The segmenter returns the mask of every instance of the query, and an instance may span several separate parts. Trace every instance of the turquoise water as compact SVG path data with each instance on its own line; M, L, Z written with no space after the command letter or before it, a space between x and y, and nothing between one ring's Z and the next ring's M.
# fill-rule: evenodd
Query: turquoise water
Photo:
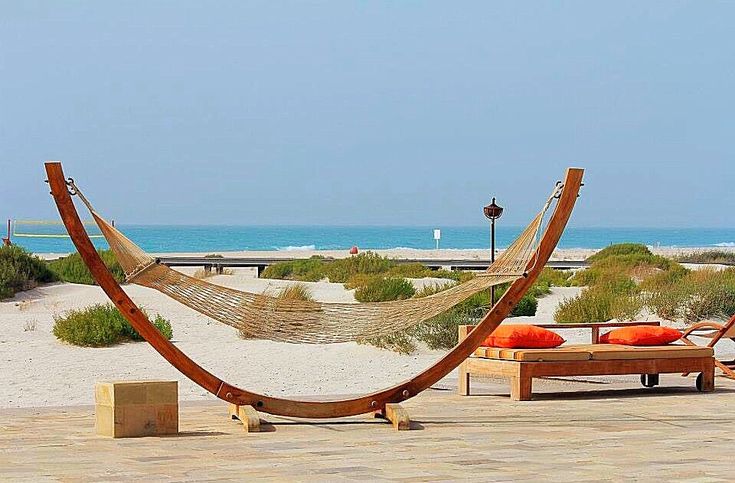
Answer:
M204 252L250 250L347 249L354 245L364 249L412 248L425 249L434 248L433 227L361 226L203 226L119 225L121 231L148 252ZM735 246L735 229L599 228L579 228L569 227L558 245L562 248L601 248L613 243L626 242L638 242L651 246L674 247L720 247ZM442 229L440 248L464 249L473 248L487 248L489 244L489 227L437 227ZM35 238L15 238L13 242L37 253L66 252L74 250L69 239ZM501 248L508 245L518 234L522 227L507 227L500 225L497 230L497 245ZM106 247L104 240L94 239L97 246ZM46 231L54 229L57 234L60 227L48 227ZM100 233L93 228L89 227L90 233ZM34 233L42 232L34 228Z

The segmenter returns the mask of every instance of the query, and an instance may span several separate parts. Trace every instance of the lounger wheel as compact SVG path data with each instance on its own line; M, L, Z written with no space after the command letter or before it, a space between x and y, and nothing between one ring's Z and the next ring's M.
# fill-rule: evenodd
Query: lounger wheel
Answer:
M641 383L643 386L649 388L657 386L659 383L659 374L642 374L640 377Z
M703 374L701 373L699 373L696 379L695 386L696 384L696 388L699 392L703 392Z

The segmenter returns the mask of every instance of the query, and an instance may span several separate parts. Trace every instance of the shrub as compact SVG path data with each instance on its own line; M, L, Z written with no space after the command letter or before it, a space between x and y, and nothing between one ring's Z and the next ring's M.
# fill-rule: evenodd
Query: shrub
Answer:
M537 299L527 294L522 298L514 308L511 314L513 316L531 316L535 315L537 309L538 303Z
M604 287L594 287L583 290L581 294L575 297L566 299L561 302L554 313L554 320L559 323L586 323L605 322L612 319L625 320L632 320L639 314L643 307L643 300L636 294L616 293Z
M388 269L386 273L389 276L395 277L414 278L434 277L436 272L420 263L404 263L402 264L397 264Z
M415 290L412 284L408 281L402 278L389 277L387 278L375 278L367 282L366 285L358 287L355 292L355 299L361 302L378 302L396 300L411 298L415 294Z
M541 285L563 287L569 286L572 284L570 279L574 274L574 272L570 270L559 270L546 267L541 272L536 282L537 285Z
M366 286L372 281L378 278L384 278L380 275L356 274L350 276L344 284L345 288L350 290L355 289Z
M423 342L432 350L441 349L449 349L455 346L458 341L458 326L468 324L476 320L466 312L461 310L450 310L416 326L413 330L414 337Z
M326 272L324 258L320 256L313 256L305 260L298 260L279 262L268 266L261 274L261 278L298 280L303 281L318 281L326 277Z
M65 282L90 285L96 284L91 273L83 261L79 253L75 253L60 259L49 262L49 267L56 275L59 279ZM115 258L114 253L110 250L98 250L98 253L107 267L118 282L122 283L125 278L125 274L122 268Z
M74 345L94 347L108 346L128 340L143 340L113 304L107 304L98 304L79 310L72 310L63 315L54 317L53 333L58 339ZM153 321L154 326L169 340L172 336L172 329L170 323L158 314Z
M652 252L643 244L631 243L620 243L611 245L599 251L587 258L587 262L591 264L595 262L612 256L629 255L636 255L651 256Z
M335 260L326 265L326 274L331 282L344 283L352 276L356 274L380 274L388 272L390 269L397 266L396 262L373 252L368 251L357 255Z
M424 285L421 289L417 290L414 296L416 298L421 298L433 295L441 292L448 289L456 284L452 282L446 282L444 283L437 283Z
M383 336L367 339L358 340L358 343L363 344L369 344L379 348L391 350L403 354L409 354L415 351L417 347L416 343L410 331L400 331L395 333Z
M13 296L16 292L32 289L40 283L48 283L56 280L56 276L51 272L45 262L39 258L27 252L20 246L0 246L0 299Z
M709 251L695 252L683 255L678 258L678 262L691 263L707 263L716 264L735 265L735 252L722 250L707 250Z
M688 272L683 276L673 280L663 279L659 280L660 284L656 286L650 283L648 287L649 291L647 301L649 308L661 317L669 319L682 319L691 322L714 317L728 317L735 313L735 267L723 271L703 270Z

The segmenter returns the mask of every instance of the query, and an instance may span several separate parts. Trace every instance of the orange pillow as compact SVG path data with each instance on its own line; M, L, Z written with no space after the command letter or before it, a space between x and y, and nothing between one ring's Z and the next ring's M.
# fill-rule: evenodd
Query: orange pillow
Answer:
M665 345L678 340L682 337L682 333L673 328L657 326L632 326L615 329L605 334L600 337L600 343L618 344L636 346L646 346Z
M483 346L491 347L512 348L554 348L566 342L561 336L549 330L539 327L531 325L513 324L499 326L494 332L485 339Z

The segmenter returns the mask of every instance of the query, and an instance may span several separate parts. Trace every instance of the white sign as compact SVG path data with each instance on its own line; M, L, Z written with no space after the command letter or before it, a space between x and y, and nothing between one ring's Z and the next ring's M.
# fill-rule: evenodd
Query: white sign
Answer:
M433 232L434 236L433 234L435 240L440 240L441 238L441 230L439 229L434 229Z

